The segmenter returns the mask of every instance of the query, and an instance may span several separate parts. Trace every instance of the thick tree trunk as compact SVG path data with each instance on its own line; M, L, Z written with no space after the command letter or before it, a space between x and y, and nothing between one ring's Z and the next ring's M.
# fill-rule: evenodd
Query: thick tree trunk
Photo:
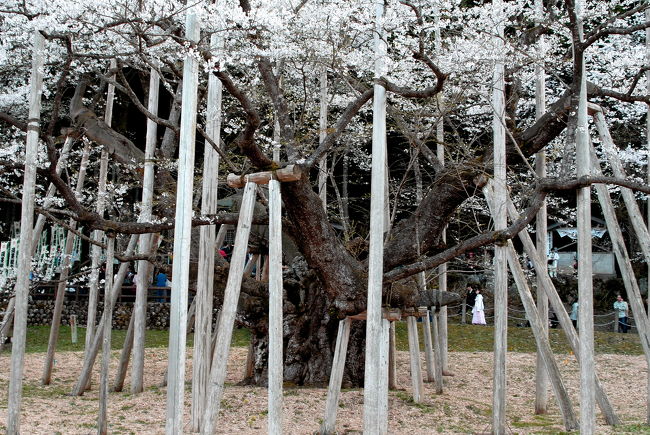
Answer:
M284 380L298 385L327 385L332 366L339 321L347 316L363 312L366 308L366 265L349 254L327 220L319 198L305 179L297 182L282 183L282 193L286 212L285 229L291 236L304 257L296 259L284 279ZM251 331L254 353L254 371L244 382L264 385L267 379L268 327L268 290L265 284L245 277L241 292L238 320ZM399 308L447 304L459 299L455 294L420 291L416 282L413 278L384 289L384 301ZM353 321L343 382L344 386L359 386L363 384L365 342L365 322ZM227 268L218 267L215 271L215 295L222 298Z
M338 326L340 319L336 315L336 304L324 297L322 285L312 276L303 279L301 284L294 280L285 280L284 325L284 381L299 385L310 385L327 386L333 361ZM364 361L365 325L363 321L353 321L349 342L348 355L342 385L349 387L361 385L363 381ZM254 369L251 377L243 381L246 383L266 385L267 380L268 338L268 318L265 313L263 318L250 323L254 355Z

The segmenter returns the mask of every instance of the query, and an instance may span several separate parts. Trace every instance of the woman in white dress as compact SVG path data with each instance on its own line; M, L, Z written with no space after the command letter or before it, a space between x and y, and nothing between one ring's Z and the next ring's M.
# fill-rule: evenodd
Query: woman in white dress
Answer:
M472 310L473 315L472 320L472 324L486 325L486 322L484 312L484 306L483 297L480 289L476 289L476 297L473 309Z

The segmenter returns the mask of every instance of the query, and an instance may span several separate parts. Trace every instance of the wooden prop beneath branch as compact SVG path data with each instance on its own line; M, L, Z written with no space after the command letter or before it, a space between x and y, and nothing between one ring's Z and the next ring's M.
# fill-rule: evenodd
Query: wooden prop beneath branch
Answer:
M275 178L279 181L284 182L296 181L301 178L302 172L297 165L289 165L275 171L267 171L243 175L239 175L231 173L227 177L227 183L229 187L238 188L244 187L246 182L252 182L258 184L267 184L270 180Z

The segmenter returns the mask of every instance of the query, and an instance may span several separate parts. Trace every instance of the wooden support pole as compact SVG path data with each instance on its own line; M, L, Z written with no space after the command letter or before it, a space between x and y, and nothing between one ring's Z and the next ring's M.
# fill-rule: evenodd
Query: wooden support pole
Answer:
M107 307L114 307L115 304L121 291L122 284L126 276L128 269L128 263L121 264L114 280L110 295L108 300L104 299L104 308L102 316L93 338L91 346L87 349L80 375L71 393L73 395L83 395L89 382L93 366L101 345L102 346L103 330L107 322L107 318L109 314ZM130 240L124 255L129 256L134 254L139 235L131 235ZM108 268L106 273L108 277Z
M536 86L535 91L536 107L535 118L539 119L546 113L545 80L546 75L543 64L546 48L544 35L540 35L537 43L538 61L535 66ZM535 414L546 414L548 405L548 375L546 371L542 355L538 351L536 356L535 403ZM536 216L536 244L538 255L542 258L546 258L548 250L547 229L547 208L545 199ZM535 174L540 178L546 177L546 154L543 148L535 156ZM537 290L537 308L540 318L548 320L548 299L543 291ZM535 0L535 15L536 23L541 24L545 17L543 0ZM542 333L548 336L548 322L544 321L542 325ZM537 289L540 289L539 279L537 279ZM543 267L547 266L545 261Z
M423 334L425 350L425 355L427 378L427 382L434 382L435 378L435 364L434 357L433 344L431 334L431 329L430 312L428 309L422 323L423 329Z
M194 336L194 347L191 414L193 432L199 432L202 423L209 379L210 367L213 300L213 283L215 251L222 246L217 243L216 226L211 225L200 227L199 264L197 291L195 298L196 304L196 324ZM201 214L217 214L218 191L219 155L207 141L204 148L204 159ZM208 91L206 131L216 144L220 144L222 93L222 84L214 74L210 74L208 80ZM212 33L210 43L212 50L219 50L223 45L222 38Z
M496 435L505 434L507 429L506 420L506 377L507 322L508 287L507 278L507 247L501 244L495 244L494 251L494 352L492 432ZM496 200L492 214L496 230L504 230L507 226L507 209L505 203L506 191L505 100L505 89L504 64L502 59L504 47L503 37L504 32L502 0L496 0L492 3L496 26L496 41L498 57L493 73L492 104L494 112L493 120L494 154L494 192Z
M380 355L378 393L378 396L385 399L379 401L380 408L379 413L380 419L377 425L381 428L386 428L386 432L387 434L388 420L388 349L389 341L390 321L386 318L382 316L381 323L381 329L379 355Z
M108 398L109 388L109 371L111 351L112 318L113 304L113 298L111 298L111 290L113 286L113 262L115 238L109 234L106 258L107 259L104 298L104 317L105 325L102 331L102 359L100 377L99 408L98 421L98 435L104 435L108 434L107 425Z
M388 381L382 379L382 362L385 358L387 366L388 356L380 352L384 348L388 351L387 346L382 345L382 296L384 240L386 201L385 195L386 183L386 89L378 83L374 85L371 187L371 200L368 287L365 362L364 389L364 433L378 435L387 433L388 429L384 422L387 422L387 395L382 394L381 383ZM375 6L375 32L374 36L375 52L375 78L381 77L386 71L385 59L388 48L383 37L384 1L376 1Z
M276 111L274 114L273 137L273 148L272 155L273 161L278 162L280 161L281 139L281 130L279 117ZM277 62L277 70L276 74L278 77L278 87L282 88L283 81L282 72L284 63L281 57Z
M22 398L22 384L26 334L27 310L29 290L29 276L31 268L31 253L29 249L32 241L33 218L36 172L43 75L42 69L44 61L44 38L38 30L33 35L33 52L29 99L29 117L26 142L24 179L21 206L21 221L20 244L23 248L19 252L18 269L15 288L15 319L13 332L7 415L7 434L16 435L20 433L20 414Z
M145 357L144 350L146 325L148 288L153 272L152 264L146 260L139 260L136 284L136 295L133 310L134 324L133 328L134 334L133 341L133 361L131 373L131 393L136 394L142 392L144 387L144 361ZM139 221L144 222L151 221L152 213L154 186L154 163L157 138L157 125L152 119L147 119L147 126L145 144L145 158L143 180L143 188ZM159 89L160 79L156 70L151 67L150 72L148 103L148 110L154 115L158 115ZM139 254L149 253L151 248L150 244L151 236L145 234L140 237L139 246Z
M78 337L77 320L77 316L73 314L74 315L70 315L71 338L71 342L75 345L78 341Z
M412 387L413 391L412 392L414 403L420 403L422 399L423 389L422 376L420 362L420 350L419 345L418 330L415 316L407 316L407 326L409 346L410 364L410 368Z
M322 65L319 76L320 92L320 104L319 127L319 145L323 143L327 136L328 99L327 101L328 88L327 69L325 65ZM327 213L327 152L321 158L319 162L318 185L318 191L324 209Z
M267 259L269 275L269 343L268 378L268 433L273 435L282 433L283 374L283 289L282 266L282 228L280 183L276 180L270 180L269 185L269 255Z
M246 265L244 269L244 276L249 277L253 271L253 267L257 265L260 258L260 254L253 254L251 258L246 263Z
M546 317L541 317L536 306L525 275L512 241L508 241L507 247L507 261L528 319L531 323L531 327L537 348L537 354L541 356L543 365L542 370L549 375L550 381L567 431L577 430L578 426L578 421L575 415L571 404L571 400L564 385L548 339L548 335L543 326L548 323ZM505 208L505 197L499 202L490 184L484 190L491 211L496 210L496 203L501 202Z
M266 184L275 177L278 181L285 182L296 181L300 179L302 175L301 169L296 165L287 165L289 166L272 171L268 171L243 175L232 174L228 174L227 181L228 186L234 188L243 188L247 182L252 182L258 184Z
M257 261L255 267L255 279L258 281L262 281L262 257L261 255L257 257Z
M580 332L579 336L581 360L580 369L580 430L582 434L589 435L595 433L595 394L594 375L595 369L594 348L593 311L593 292L591 222L591 186L577 189L577 204L576 208L577 222L578 294L580 306L578 323ZM579 56L581 68L579 76L579 86L580 90L575 137L576 145L576 165L578 177L589 175L591 171L591 160L588 134L587 111L587 94L585 58L583 49L579 51L574 46L574 56ZM576 0L575 7L579 39L583 41L583 28L584 0Z
M166 434L171 435L182 433L183 423L187 316L191 230L196 120L198 73L198 60L189 51L185 57L184 64L178 170L174 240L174 259L172 269L172 283L170 317L169 359L167 389L167 411ZM198 42L200 30L196 12L193 7L187 10L186 21L186 38L192 43Z
M624 283L629 302L631 306L639 336L646 360L647 367L650 368L650 321L647 317L641 293L627 250L623 236L607 186L598 183L595 187L612 243L614 252L616 256ZM602 175L601 166L592 144L591 149L591 155L593 163L593 171L595 175ZM646 396L647 408L650 408L650 393ZM617 312L615 312L614 327L618 326ZM628 208L628 215L635 211Z
M251 182L246 184L243 195L231 263L224 296L224 302L219 318L216 342L211 367L209 388L201 432L204 435L212 435L214 432L223 394L226 369L235 317L240 293L245 259L248 248L248 243L255 200L256 184Z
M51 381L51 377L54 364L54 357L60 329L64 300L71 263L71 256L73 249L74 239L76 236L73 231L76 227L76 221L71 218L68 224L71 228L67 233L61 266L61 271L56 292L55 302L49 336L47 352L42 375L41 381L43 385L49 385ZM75 192L79 196L83 190L90 151L90 147L87 143L83 151Z
M542 273L545 269L543 265L546 261L545 257L540 258L530 236L525 230L517 234L521 242L526 253L533 262L537 276L540 277L541 289L546 295L552 308L556 315L577 360L581 365L583 357L580 353L579 338L566 310L549 276ZM620 421L600 384L595 370L592 374L594 378L596 400L608 425L619 425ZM508 212L511 219L515 220L519 218L519 214L516 209L509 196L507 200Z
M439 341L441 366L440 371L449 374L448 359L448 310L446 305L439 307L438 311ZM438 160L444 168L445 163L444 128L444 119L443 115L444 101L442 93L436 95L439 111L436 126L436 152ZM434 20L435 32L435 47L436 53L441 54L442 40L440 20L440 11L437 6ZM447 291L447 264L443 263L438 268L438 289L441 291ZM447 242L446 232L446 228L442 230L441 238L443 243ZM442 393L442 380L440 380L440 393Z
M650 265L650 233L646 225L643 220L643 217L633 192L629 189L624 187L620 187L621 194L628 211L629 218L637 238L637 240L646 260ZM615 177L623 179L627 178L623 165L618 155L617 148L614 143L606 123L605 117L602 111L596 111L593 115L594 123L597 128L602 143L602 147L605 152L604 154L611 167Z
M395 322L391 320L389 327L389 340L388 375L388 389L397 389L396 378L397 380L396 353L396 345Z
M112 389L113 392L119 392L123 391L126 374L127 371L134 340L134 329L135 313L132 312L124 341L117 372L114 381Z
M552 387L567 431L572 431L578 429L578 421L573 411L570 398L562 381L560 372L555 359L543 325L548 323L547 318L542 318L537 311L532 295L528 286L524 272L519 262L518 256L511 241L508 241L508 262L516 283L527 317L531 323L531 327L537 346L537 354L543 359L543 367L540 368L549 374L549 379Z
M8 332L13 326L13 321L15 309L15 297L10 297L5 310L2 323L0 326L0 353L4 349L5 341L8 336Z
M91 271L89 279L89 290L87 316L87 323L84 352L84 359L90 358L90 353L94 338L99 290L99 272L102 248L94 244L91 247ZM99 216L103 216L107 202L108 151L102 149L100 160L100 165L96 206L95 210ZM104 116L105 123L110 127L112 124L112 118L115 90L115 86L109 83L107 88L106 105ZM99 230L94 230L92 234L93 241L100 242L103 237L103 231ZM112 59L110 63L110 67L113 71L117 66L116 60ZM90 389L90 377L88 377L88 382L85 388Z
M466 300L464 298L461 305L461 324L466 324L467 306Z
M113 384L112 391L117 392L123 391L127 371L134 341L134 336L135 310L133 310L130 319L121 353L116 375ZM149 238L150 242L150 250L148 252L149 256L155 255L156 250L157 252L160 234L155 234Z
M434 366L435 370L434 377L435 394L442 394L444 391L443 364L442 359L441 343L439 329L439 313L436 309L436 307L431 307L433 315L433 320L431 323L433 328L432 332L434 351L434 359L435 363Z
M647 182L650 186L650 106L646 106L646 149L648 157L646 162ZM645 61L646 67L650 66L650 26L645 29L646 37L645 39L646 57ZM648 370L646 382L647 386L646 394L648 398L648 402L646 414L646 424L650 424L650 370ZM647 277L646 300L648 303L648 309L647 311L650 317L650 261L647 261ZM648 227L650 227L650 196L648 196L646 200L646 207L647 217L646 222ZM645 71L646 81L646 94L650 96L650 69ZM646 22L650 21L650 9L646 9L645 14Z
M346 358L350 331L351 327L351 318L345 318L339 322L339 326L335 348L334 359L331 372L328 389L326 402L325 417L320 429L320 434L327 435L332 435L336 433L336 418L339 402L340 393Z
M269 255L265 255L264 257L264 261L261 274L261 279L259 279L263 282L269 282L270 264L269 259Z
M216 248L220 248L224 246L225 237L226 237L228 230L235 228L231 225L225 224L223 224L219 227L219 231L217 233L215 243Z

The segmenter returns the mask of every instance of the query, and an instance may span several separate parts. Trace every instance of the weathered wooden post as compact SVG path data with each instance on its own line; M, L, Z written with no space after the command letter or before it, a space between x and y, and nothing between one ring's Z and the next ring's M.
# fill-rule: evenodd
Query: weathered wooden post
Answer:
M547 317L541 317L535 304L525 274L511 240L507 242L507 262L514 278L515 283L527 317L530 322L538 353L542 359L542 369L550 375L550 379L564 423L566 430L570 431L578 428L578 422L572 408L570 399L562 381L560 372L553 355L547 332L542 325L548 324ZM491 211L494 215L498 202L492 185L488 185L483 189ZM506 207L505 198L502 198L503 206Z
M223 392L227 361L229 353L232 333L241 286L245 259L248 248L248 242L255 201L256 184L250 181L246 183L239 213L239 218L230 268L224 296L224 302L219 318L216 342L211 365L210 379L201 431L202 435L212 435L216 426L216 420L218 416Z
M423 335L425 346L425 358L427 377L427 382L434 382L435 378L435 369L434 354L432 336L431 331L431 327L430 312L427 308L426 315L423 320L422 323L424 333Z
M599 107L592 104L588 107L593 110L592 116L600 137L605 157L609 163L615 177L623 179L627 177L622 161L618 155L617 148L608 129L605 117L602 111ZM628 211L629 218L637 238L637 240L647 262L650 263L650 233L645 223L634 194L629 188L620 187L621 195Z
M649 321L646 315L641 293L635 275L627 250L623 236L610 195L609 191L605 185L597 184L596 189L601 207L612 242L614 252L616 256L624 283L629 302L633 312L640 339L646 360L647 367L650 367L650 336ZM591 151L594 173L596 175L602 175L599 162L593 145ZM617 312L615 312L615 319L614 326L618 324ZM647 397L647 406L650 406L650 397Z
M391 320L389 327L389 339L388 372L388 389L396 389L397 387L396 381L397 377L396 362L396 343L395 326L395 322Z
M420 403L424 389L422 381L422 376L420 362L420 350L419 345L418 330L415 316L407 316L407 328L409 345L410 365L411 378L413 391L412 394L414 403Z
M75 315L71 315L70 317L71 337L71 341L74 345L78 342L78 337L77 320L77 316Z
M535 93L536 103L535 118L539 119L546 111L545 84L545 73L543 62L545 55L545 48L544 35L540 35L537 46L538 56L538 61L535 67L536 83ZM538 350L536 358L536 377L535 414L546 414L548 403L548 375L545 368L542 356ZM547 230L547 211L545 199L536 216L536 244L538 255L542 258L546 258L548 249ZM548 299L543 291L537 277L537 308L540 318L548 320ZM546 157L545 150L541 149L535 156L535 170L537 177L542 178L546 177ZM542 0L535 0L535 11L536 23L540 24L544 17L544 8ZM548 336L548 322L544 321L542 325L542 333ZM542 267L547 268L546 261Z
M132 353L133 360L131 372L131 394L143 392L144 364L144 352L148 288L152 271L151 262L139 259L136 284L136 295L132 314L134 318L133 327L133 346ZM147 222L151 220L154 188L154 163L157 138L157 123L148 117L145 144L145 156L143 180L143 186L139 222ZM160 79L156 70L151 67L148 100L148 110L154 115L158 115L159 85ZM152 235L142 234L139 240L138 252L142 255L150 252Z
M466 324L467 306L466 300L464 298L461 305L461 324Z
M384 361L387 369L388 356L381 353L381 349L388 347L388 334L383 334L382 309L383 256L384 250L383 244L386 204L385 200L386 178L386 90L381 84L374 84L373 117L370 230L367 313L364 387L364 434L387 434L387 395L383 394L381 383L385 382L387 390L387 373L383 371ZM375 32L374 36L375 52L375 78L381 77L386 71L385 59L387 51L383 28L384 14L384 1L375 1ZM382 338L386 335L386 346L382 345Z
M106 306L114 307L120 293L122 284L125 278L128 268L128 263L124 262L120 266L114 280L112 288L110 292L109 299L104 301L104 308L102 316L95 333L90 347L84 356L84 362L78 379L72 391L71 395L83 395L89 382L92 369L100 347L102 345L103 331L107 324L107 318L109 314ZM131 256L135 251L139 235L131 235L130 240L124 255Z
M493 214L495 230L504 230L507 226L507 210L505 200L507 192L506 185L505 109L505 85L503 57L504 44L503 39L504 35L503 8L502 0L494 0L493 5L493 17L496 27L495 43L498 57L494 69L492 91L494 152L494 192L495 200ZM495 435L505 434L507 429L506 420L506 372L508 287L507 282L507 246L497 243L494 248L495 252L494 261L494 356L493 389L493 423L492 430Z
M199 258L199 276L197 285L196 304L196 318L194 342L193 374L192 383L192 426L195 433L200 430L204 409L210 370L213 298L213 279L215 252L220 246L216 244L216 229L215 225L201 226L200 233ZM204 149L204 160L201 213L205 215L217 214L217 199L219 160L219 154L206 142ZM210 74L208 80L208 94L206 124L206 133L216 144L220 144L222 92L222 84L214 74ZM210 40L211 50L218 50L223 46L222 39L213 33Z
M434 337L434 341L439 340L440 359L442 366L440 372L449 374L448 359L448 308L445 304L437 309L437 316L432 317L435 322L437 318L439 333L438 338ZM444 166L445 162L444 129L444 119L442 111L444 100L440 93L438 96L439 117L436 126L436 137L437 145L436 149L437 157L441 165ZM441 291L447 291L447 264L443 263L438 268L438 289ZM440 29L440 11L436 9L435 24L435 45L437 54L441 52L441 45L442 37ZM437 393L442 394L443 380L441 378L438 385L436 384ZM441 236L443 243L446 243L446 227L442 232Z
M269 275L269 343L268 378L268 434L275 435L282 433L283 374L283 289L282 266L282 231L280 183L274 179L269 181L269 255L267 259Z
M595 429L595 415L594 374L595 370L594 351L592 259L591 224L591 187L578 188L577 195L577 238L578 250L577 254L579 263L578 272L578 295L580 303L579 318L579 331L581 361L580 368L580 432L586 435L594 434ZM579 80L579 101L577 113L577 123L575 135L576 147L576 165L578 177L591 175L591 160L588 134L587 115L587 93L584 49L574 46L574 62L581 67L576 76ZM579 42L583 41L583 28L584 0L576 0L575 5L575 11Z
M336 433L335 428L336 416L338 408L342 380L343 376L351 326L351 318L346 318L338 322L339 326L335 348L334 359L328 387L325 417L320 429L320 434L327 435Z
M104 435L108 433L107 428L108 393L109 393L109 372L111 352L112 319L113 303L111 296L111 292L113 285L113 263L115 238L113 234L107 234L108 238L106 257L106 270L104 298L104 314L103 318L105 322L103 330L102 345L102 359L100 377L99 408L98 421L98 435Z
M188 292L193 186L198 74L198 60L188 50L184 62L180 134L174 239L172 275L173 277L171 295L169 353L169 359L167 389L167 413L166 434L173 435L183 432L183 421L185 370ZM186 21L186 37L191 44L198 43L200 30L195 9L192 7L187 10Z
M75 235L76 223L75 219L70 219L68 224L71 228L67 232L61 267L61 272L57 289L48 343L48 347L41 380L43 385L49 385L53 368L55 352L59 334L63 307L68 277L71 265L71 257ZM75 192L77 194L82 194L90 151L90 145L86 144L83 151Z
M113 383L112 392L119 392L123 391L127 371L133 345L134 335L134 325L135 319L132 312L129 322L124 340L123 348L121 352L117 370Z
M127 371L132 349L133 349L134 337L134 327L135 319L132 311L132 313L124 340L124 342L119 361L116 373L111 391L118 392L123 391ZM151 256L156 252L160 236L159 234L153 234L149 239L151 248L147 251L147 255ZM140 279L139 273L135 278Z
M320 104L319 127L319 144L322 144L325 140L327 136L327 126L328 104L327 98L328 90L327 68L324 64L321 68L319 80L320 88ZM318 185L318 190L324 210L327 212L327 152L321 158L319 162Z
M646 147L648 158L646 166L647 166L647 183L650 184L650 106L646 106ZM650 27L646 27L646 67L650 66ZM647 396L649 399L646 414L646 423L650 425L650 370L648 370L647 377ZM646 296L648 304L648 312L650 316L650 261L647 264L647 281ZM645 72L646 78L646 93L650 96L650 69ZM647 219L648 227L650 227L650 196L646 198ZM646 9L645 14L646 21L650 21L650 9Z
M89 293L88 302L87 325L85 340L84 358L89 358L95 332L95 328L99 287L99 271L102 248L93 243L91 250L91 271L89 281ZM101 217L104 213L107 202L107 194L108 152L102 149L100 160L100 165L96 206L95 210ZM104 119L105 123L110 127L112 123L112 116L115 90L115 86L109 83L107 91ZM94 230L92 234L92 240L99 243L103 237L103 231L99 230ZM116 60L112 59L110 63L110 70L116 69L117 65ZM88 383L86 387L90 389L90 378L88 378Z
M545 292L549 300L551 306L558 317L558 319L577 360L580 364L583 358L580 347L579 338L566 310L548 274L542 274L545 269L542 264L547 261L545 257L539 257L535 246L530 236L526 231L522 231L518 235L525 252L533 262L537 274L542 285L541 290ZM594 378L595 392L596 399L606 421L610 425L616 425L621 423L600 384L595 371L591 374ZM508 196L507 201L508 212L512 220L519 219L519 214L510 198Z
M443 366L441 344L439 328L439 323L438 319L439 315L435 306L431 308L433 317L433 321L431 323L433 330L432 330L434 350L434 366L435 370L434 379L434 383L436 394L442 394L444 389Z
M24 180L21 207L21 223L19 261L15 289L15 318L13 331L10 375L8 399L7 434L12 435L20 433L20 414L22 398L22 387L23 367L25 348L28 298L29 292L29 276L31 269L31 254L30 250L32 239L36 171L43 77L42 69L44 61L44 37L39 31L35 31L33 38L33 55L30 82L29 105L29 117L26 143Z

